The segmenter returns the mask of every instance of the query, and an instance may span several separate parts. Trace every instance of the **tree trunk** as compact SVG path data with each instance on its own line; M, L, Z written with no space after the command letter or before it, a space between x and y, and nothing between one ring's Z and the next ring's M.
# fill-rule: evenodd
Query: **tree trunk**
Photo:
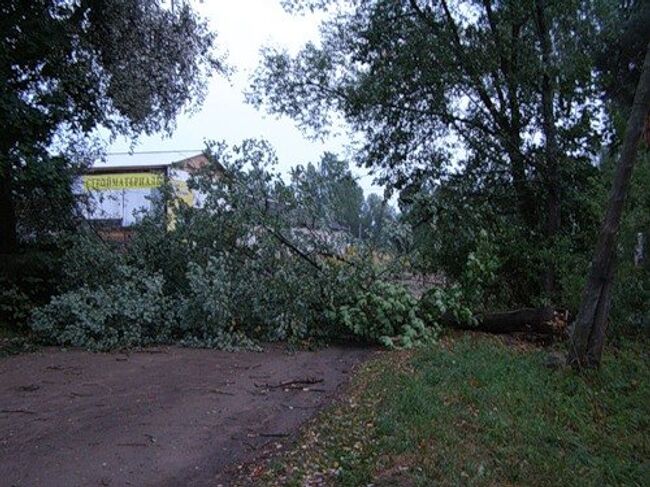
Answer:
M492 313L484 313L476 316L477 323L473 325L457 321L452 315L444 315L441 320L444 325L458 329L471 330L499 334L523 332L550 335L561 335L566 329L567 316L566 312L560 312L550 307L541 308L527 308L511 311Z
M635 247L634 254L634 266L638 268L642 267L645 259L645 235L642 231L637 234L637 243Z
M538 222L537 219L537 213L535 209L535 200L526 177L526 162L519 149L521 142L519 128L514 127L512 132L506 140L511 147L517 147L517 149L509 149L508 152L510 163L510 172L517 201L517 207L520 215L524 223L528 226L536 226Z
M600 363L611 301L611 292L615 268L616 243L622 212L629 187L639 142L644 128L646 117L650 109L650 43L648 43L643 69L636 91L632 108L627 124L623 146L610 194L608 208L599 235L589 275L583 294L582 301L571 338L568 362L575 367L598 367Z
M553 244L560 226L560 197L559 156L555 115L554 108L555 86L552 75L551 42L546 16L546 0L536 0L536 22L542 58L542 65L543 71L541 83L542 125L545 141L544 153L546 161L544 175L547 202L546 207L546 219L544 227L546 243L549 247ZM555 270L553 262L549 262L544 272L544 288L548 298L552 299L555 293Z
M9 254L15 252L17 248L17 242L16 219L15 208L12 190L12 179L11 162L6 158L3 162L0 158L1 169L0 180L0 254Z

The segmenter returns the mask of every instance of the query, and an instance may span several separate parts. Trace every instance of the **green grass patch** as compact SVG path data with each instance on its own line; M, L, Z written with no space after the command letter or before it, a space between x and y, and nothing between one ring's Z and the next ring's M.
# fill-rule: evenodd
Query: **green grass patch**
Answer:
M512 347L495 338L471 334L410 353L385 353L378 359L368 363L355 380L349 398L329 410L308 427L295 450L276 462L265 474L266 484L293 485L322 481L329 485L554 485L645 485L650 475L650 441L649 437L650 377L646 343L624 343L621 347L608 349L601 371L579 375L568 369L552 370L544 367L545 350L527 347Z

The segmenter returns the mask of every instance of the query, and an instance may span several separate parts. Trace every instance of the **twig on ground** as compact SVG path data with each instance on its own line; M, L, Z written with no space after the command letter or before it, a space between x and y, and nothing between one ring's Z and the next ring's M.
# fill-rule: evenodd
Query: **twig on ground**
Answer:
M249 394L257 396L262 396L266 395L268 391L260 391L251 390L247 391ZM257 385L256 385L256 387L261 387Z
M30 410L22 409L2 409L1 411L0 409L0 413L13 414L26 414L33 415L37 413L35 412Z
M236 394L218 389L210 389L209 392L217 394L232 396L233 396Z
M253 384L257 387L261 387L271 389L286 388L290 388L294 389L298 388L302 390L304 385L311 385L319 383L323 383L324 379L309 379L299 379L282 382L278 384L274 385L270 384Z
M234 369L249 370L255 369L261 367L262 364L261 363L249 366L234 365L232 366Z
M69 393L70 398L71 397L90 397L94 394L88 393L81 393L73 391Z

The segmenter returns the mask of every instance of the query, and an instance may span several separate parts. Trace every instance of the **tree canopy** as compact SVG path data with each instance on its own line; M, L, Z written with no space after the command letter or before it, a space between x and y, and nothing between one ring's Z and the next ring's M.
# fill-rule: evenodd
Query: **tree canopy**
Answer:
M326 133L336 114L342 114L352 131L362 134L364 142L357 161L375 170L388 187L419 199L417 220L439 229L451 216L470 219L457 231L466 235L432 246L440 258L435 262L453 273L453 262L461 262L482 228L498 236L504 250L502 270L515 289L527 289L521 300L557 298L561 253L584 253L595 231L597 218L583 196L595 191L593 180L603 141L613 135L606 94L613 77L624 75L627 80L638 78L638 53L623 52L620 57L631 61L623 68L620 63L606 62L600 70L595 60L605 40L618 36L630 18L637 19L644 13L642 2L570 1L528 0L524 1L444 0L434 2L381 0L349 2L322 1L285 1L288 10L328 9L331 14L321 27L320 43L309 43L296 55L267 47L248 96L249 102L272 113L292 117L302 129L313 135ZM528 276L518 275L523 267Z
M55 192L70 186L64 174L72 161L71 152L61 150L71 138L77 152L85 137L101 126L116 134L134 135L172 129L176 116L184 109L198 106L205 93L206 79L216 70L224 70L224 64L213 52L215 36L188 5L171 13L159 0L7 0L0 5L0 123L3 127L0 146L0 254L16 249L18 223L15 209L22 205L19 200L39 191L49 194L54 206L62 203ZM61 185L50 184L45 167L53 167L65 182Z

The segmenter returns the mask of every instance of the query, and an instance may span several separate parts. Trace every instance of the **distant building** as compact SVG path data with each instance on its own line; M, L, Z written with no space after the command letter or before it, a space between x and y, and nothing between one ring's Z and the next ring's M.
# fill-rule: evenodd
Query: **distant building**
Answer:
M76 189L80 193L88 195L88 205L82 209L85 218L108 240L127 240L131 232L129 228L146 214L151 212L159 199L161 186L166 183L170 183L178 199L191 206L199 206L203 203L205 196L196 191L189 189L187 182L192 174L208 164L208 159L202 154L176 159L182 153L174 153L165 160L157 153L125 155L116 160L114 155L110 165L96 165L90 168L81 176ZM173 208L166 209L168 220L167 225L173 228L174 222ZM219 167L220 173L224 169Z

